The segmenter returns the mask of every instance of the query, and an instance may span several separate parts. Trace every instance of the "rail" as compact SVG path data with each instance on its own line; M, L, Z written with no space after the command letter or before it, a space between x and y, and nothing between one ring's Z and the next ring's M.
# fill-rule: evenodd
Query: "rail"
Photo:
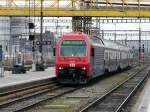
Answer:
M96 98L96 99L80 110L80 112L87 112L92 110L102 112L106 111L109 112L120 112L127 103L133 94L135 94L135 93L138 88L142 83L150 74L148 71L149 71L149 67L146 68L142 71L141 71L130 77L125 81L116 87L111 90L107 93L101 97Z

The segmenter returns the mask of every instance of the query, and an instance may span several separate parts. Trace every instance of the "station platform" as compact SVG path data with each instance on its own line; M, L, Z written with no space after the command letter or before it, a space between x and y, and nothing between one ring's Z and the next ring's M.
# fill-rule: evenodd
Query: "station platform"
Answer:
M150 78L149 78L145 86L140 94L140 95L136 103L132 109L132 111L130 112L150 112Z
M47 79L56 77L55 76L55 69L54 67L50 67L46 69L44 70L46 71L37 71L39 72L35 71L34 72L32 71L28 71L24 74L12 74L12 72L10 71L4 71L4 73L3 77L0 77L0 88L3 88L16 85L23 84L35 81Z

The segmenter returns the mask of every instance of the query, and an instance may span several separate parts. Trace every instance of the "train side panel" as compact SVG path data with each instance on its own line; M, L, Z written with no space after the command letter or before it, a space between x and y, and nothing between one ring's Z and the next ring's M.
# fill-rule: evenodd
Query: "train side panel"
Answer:
M105 69L104 66L104 47L102 46L92 46L92 47L94 50L94 56L91 56L91 64L90 62L91 70L91 77L93 78L104 74Z
M123 69L127 67L128 66L128 62L127 53L128 52L122 51L120 53L121 60L120 58L120 68Z

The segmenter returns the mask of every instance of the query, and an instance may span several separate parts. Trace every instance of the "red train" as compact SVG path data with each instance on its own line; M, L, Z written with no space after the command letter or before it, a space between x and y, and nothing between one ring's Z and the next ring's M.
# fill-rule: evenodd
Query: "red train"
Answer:
M82 33L71 33L63 35L57 42L56 45L56 77L60 83L68 84L84 84L88 82L91 79L104 74L105 71L110 72L125 68L132 65L133 55L132 50L126 46L106 40L103 40L96 36L90 37Z

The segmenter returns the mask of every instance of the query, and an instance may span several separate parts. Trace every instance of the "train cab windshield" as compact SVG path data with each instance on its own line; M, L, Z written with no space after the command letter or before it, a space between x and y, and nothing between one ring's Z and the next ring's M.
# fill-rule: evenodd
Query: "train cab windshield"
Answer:
M81 40L64 40L61 45L60 51L60 55L63 56L74 56L81 57L86 56L86 45L85 41Z

